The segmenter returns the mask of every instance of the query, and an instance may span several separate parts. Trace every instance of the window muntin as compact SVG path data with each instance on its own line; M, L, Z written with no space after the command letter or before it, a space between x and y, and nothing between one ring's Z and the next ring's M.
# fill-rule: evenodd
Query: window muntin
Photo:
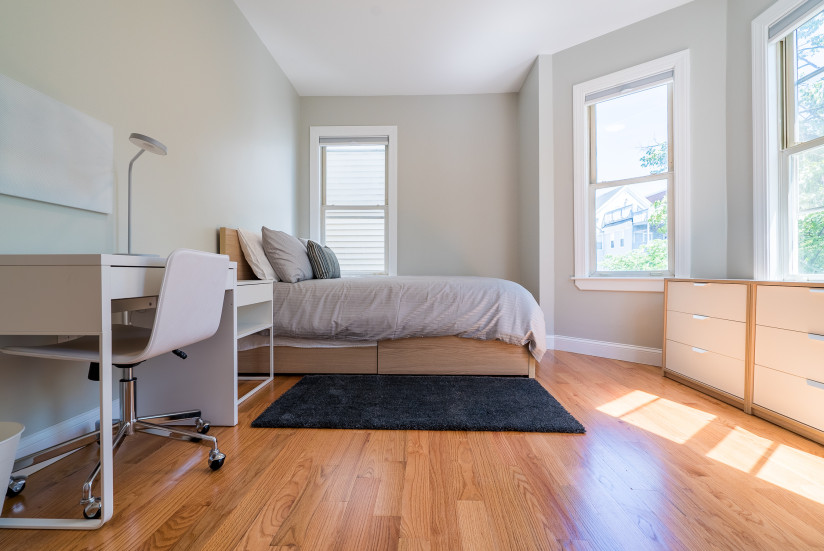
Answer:
M824 279L824 11L820 11L784 37L778 45L781 87L779 116L783 120L778 184L779 202L778 216L780 231L780 246L781 277L789 279Z
M587 108L590 131L589 164L589 218L595 238L590 250L591 276L632 275L673 275L673 247L668 237L671 233L672 221L667 209L667 198L672 196L674 177L672 126L672 77L668 76L639 89L631 83L624 86L631 91L613 97L591 101ZM619 236L618 248L611 237L608 251L597 244L603 242L605 233ZM623 235L633 235L631 240L624 240Z
M341 265L341 273L347 275L370 274L387 274L387 145L363 143L342 145L336 144L321 144L321 241L334 251Z

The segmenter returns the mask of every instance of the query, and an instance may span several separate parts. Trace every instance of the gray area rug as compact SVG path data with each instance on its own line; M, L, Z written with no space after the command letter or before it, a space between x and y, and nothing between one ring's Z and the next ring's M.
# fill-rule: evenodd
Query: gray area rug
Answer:
M251 424L254 428L328 428L351 429L512 431L585 433L584 427L555 400L535 379L504 377L472 376L335 375L307 375L272 404Z

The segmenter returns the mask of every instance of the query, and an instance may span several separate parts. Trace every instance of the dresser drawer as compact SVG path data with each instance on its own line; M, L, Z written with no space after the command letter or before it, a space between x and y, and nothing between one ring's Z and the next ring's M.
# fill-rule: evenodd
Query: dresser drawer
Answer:
M810 333L824 334L824 288L818 288L795 286L758 285L756 289L756 324Z
M716 283L673 282L668 283L667 310L700 315L742 322L746 322L747 292L747 285L742 284Z
M819 430L824 430L824 383L789 374L756 364L754 374L754 388L753 403L813 427Z
M767 367L801 377L824 381L824 336L808 334L790 330L773 328L759 325L756 329L755 363Z
M746 324L741 322L673 311L668 311L667 316L667 339L738 359L745 360L746 338Z
M673 371L741 398L744 394L745 369L744 360L734 358L667 339L666 352L666 369Z

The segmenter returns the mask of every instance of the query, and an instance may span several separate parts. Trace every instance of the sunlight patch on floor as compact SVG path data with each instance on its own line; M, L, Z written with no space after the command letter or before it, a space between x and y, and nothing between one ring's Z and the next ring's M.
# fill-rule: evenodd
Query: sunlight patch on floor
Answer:
M715 419L715 415L647 393L637 390L597 408L599 411L618 418L635 426L672 441L681 444L686 442Z
M779 444L756 474L758 478L776 485L824 505L824 458L785 445Z
M710 458L747 473L753 470L770 448L772 441L758 436L736 425L717 445L705 455Z

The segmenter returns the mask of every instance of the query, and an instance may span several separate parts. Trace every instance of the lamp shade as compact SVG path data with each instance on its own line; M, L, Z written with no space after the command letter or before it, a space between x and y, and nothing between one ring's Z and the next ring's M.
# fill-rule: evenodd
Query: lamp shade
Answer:
M142 134L136 133L131 133L129 139L132 143L142 149L158 155L167 155L167 147L160 142L152 138Z

